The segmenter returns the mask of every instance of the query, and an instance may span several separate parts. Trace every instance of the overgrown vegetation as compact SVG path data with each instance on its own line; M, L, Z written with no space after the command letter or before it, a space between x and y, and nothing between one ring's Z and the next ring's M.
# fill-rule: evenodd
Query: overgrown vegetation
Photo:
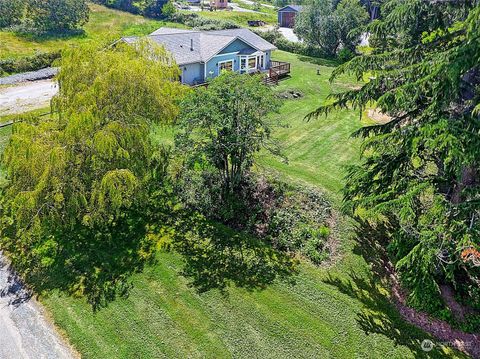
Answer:
M17 31L32 33L57 32L64 32L78 29L88 21L89 13L89 9L85 0L29 0L25 1L11 0L1 0L0 5L0 28L10 26L17 26Z
M200 16L196 13L176 12L169 17L169 20L174 22L179 23L198 30L217 30L237 28L239 27L237 24L231 21L213 18L209 18L202 16Z
M267 115L278 109L280 102L270 88L263 85L261 77L247 76L227 72L212 80L207 88L198 89L185 98L182 104L175 144L177 164L174 175L174 183L180 200L188 209L202 213L205 217L264 240L275 248L291 254L301 253L317 264L328 257L326 244L330 231L326 223L330 216L330 206L322 194L311 189L299 187L289 187L284 183L253 174L251 170L259 151L263 149L275 155L280 155L280 150L270 134L279 124L268 119Z
M52 66L53 62L60 57L60 52L52 52L48 53L38 53L32 56L25 57L21 58L13 58L4 60L0 60L0 76L6 74L18 73L30 71L35 71L44 68Z
M318 109L314 115L349 106L362 109L374 102L381 111L393 117L387 124L364 127L356 133L363 138L363 164L350 168L345 193L345 209L351 213L373 222L388 240L387 250L393 260L405 286L409 291L409 303L415 307L434 313L446 319L451 317L440 294L440 285L447 284L455 288L458 300L476 309L480 309L480 216L478 200L480 194L479 167L480 94L478 90L480 57L480 7L472 3L443 2L433 5L429 2L389 0L382 7L383 19L375 21L370 28L381 47L375 50L380 53L359 57L335 70L334 77L349 71L360 78L369 73L370 81L358 90L352 90L336 95L332 105Z
M168 0L94 0L95 3L120 10L129 12L153 18L163 18L162 8L168 3Z
M148 226L152 216L157 216L164 204L158 194L161 188L165 164L161 153L151 145L149 134L152 123L171 123L178 110L175 102L182 93L182 86L174 81L180 74L165 51L146 41L137 47L118 46L114 49L99 51L94 47L73 50L65 53L61 61L61 69L58 75L59 93L53 100L53 114L50 119L26 118L14 126L12 137L4 152L3 165L7 174L7 185L2 189L1 224L1 247L6 251L16 269L33 289L40 293L44 290L61 288L71 294L85 295L94 307L104 304L118 293L123 294L128 288L128 276L141 268L152 255L156 244L150 240Z

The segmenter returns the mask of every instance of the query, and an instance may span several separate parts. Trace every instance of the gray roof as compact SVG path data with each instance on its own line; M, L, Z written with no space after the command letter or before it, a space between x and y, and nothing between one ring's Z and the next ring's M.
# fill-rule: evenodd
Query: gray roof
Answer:
M302 11L303 7L302 5L288 5L279 9L278 11L288 11L290 9L295 11L296 12Z
M200 31L169 28L160 28L148 36L152 40L157 43L164 46L166 50L170 51L173 55L178 65L200 62L206 62L226 47L236 39L240 39L257 50L264 51L277 49L276 47L247 29L236 29L212 31ZM125 37L121 39L128 43L134 43L139 37Z

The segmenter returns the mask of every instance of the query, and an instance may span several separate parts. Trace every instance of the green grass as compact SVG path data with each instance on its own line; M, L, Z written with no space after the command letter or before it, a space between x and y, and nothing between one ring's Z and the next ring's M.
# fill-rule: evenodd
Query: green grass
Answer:
M217 11L208 11L194 12L200 16L213 19L226 20L231 21L241 26L246 27L248 26L248 20L262 20L269 24L274 24L277 22L277 18L275 14L271 13L258 13L246 12L232 11L221 10Z
M257 7L254 6L256 5L249 4L241 0L236 0L235 2L238 6L242 8L256 11L268 14L272 14L276 16L277 12L276 9L269 7L263 6L261 5Z
M56 292L40 298L53 320L84 358L366 358L381 358L464 357L446 348L438 347L428 353L421 351L420 342L428 336L416 328L404 322L388 300L388 293L383 283L373 276L371 268L361 254L362 248L354 245L353 234L348 223L341 223L338 239L342 242L342 256L329 266L316 267L302 261L298 275L291 277L295 282L281 280L261 291L230 287L224 295L215 289L199 294L182 274L184 262L180 254L160 252L157 257L158 262L132 277L133 288L128 298L118 298L95 314L83 298L75 298ZM306 114L324 102L330 92L354 85L350 78L343 78L339 84L329 85L328 78L333 68L327 63L278 51L273 58L292 62L292 78L281 82L275 90L297 89L305 95L302 99L286 101L277 115L278 119L288 123L290 127L278 129L275 134L280 140L289 159L288 165L267 154L261 154L259 169L278 171L283 177L295 181L304 181L324 189L338 206L339 191L343 184L344 166L358 160L358 142L349 138L350 133L361 125L358 115L349 111L342 111L327 118L309 122L302 120ZM163 133L156 133L156 138L171 141L172 128ZM9 133L0 133L5 140Z
M162 26L177 27L183 27L179 24L149 19L140 16L94 4L90 4L91 12L89 21L84 27L85 33L80 35L63 37L57 37L37 38L33 36L26 36L5 31L0 31L0 59L27 56L34 54L37 51L53 51L88 41L107 42L117 40L120 36L135 35L145 35Z
M321 117L316 120L306 121L305 116L325 102L329 94L353 85L353 79L343 77L340 82L330 84L329 78L334 68L331 63L280 51L276 51L273 55L273 59L291 62L291 78L280 82L279 86L274 89L279 92L288 90L297 90L304 95L299 99L286 101L276 118L287 126L276 131L275 136L281 143L284 153L288 159L288 163L264 153L260 158L259 165L263 167L275 169L285 177L294 181L303 181L322 188L335 199L339 199L345 173L345 166L358 162L359 156L359 141L351 139L350 135L362 125L358 114L352 111L345 110L336 112L327 117ZM320 69L320 75L316 74Z

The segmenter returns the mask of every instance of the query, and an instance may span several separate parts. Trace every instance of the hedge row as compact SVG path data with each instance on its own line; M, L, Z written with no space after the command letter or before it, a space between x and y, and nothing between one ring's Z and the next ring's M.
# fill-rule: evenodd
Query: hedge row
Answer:
M54 52L40 52L32 56L17 58L10 59L0 60L0 76L11 74L38 70L52 66L53 61L60 57L60 51Z
M176 13L169 17L169 21L180 23L198 30L218 30L239 28L238 25L231 21L217 19L213 19L202 17L197 14L193 13Z

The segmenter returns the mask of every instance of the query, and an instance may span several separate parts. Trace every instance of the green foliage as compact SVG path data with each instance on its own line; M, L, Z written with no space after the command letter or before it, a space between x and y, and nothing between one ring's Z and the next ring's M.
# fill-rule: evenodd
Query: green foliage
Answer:
M192 284L201 292L214 288L224 291L233 284L238 287L243 287L249 289L264 289L278 278L285 278L295 273L296 261L290 256L276 250L270 245L248 234L235 231L221 224L208 221L201 215L196 214L177 221L175 234L171 243L171 247L183 255L186 263L183 274L192 278Z
M52 66L53 62L60 57L60 52L53 52L45 53L39 52L32 56L25 57L14 59L0 60L0 74L5 73L9 74L26 72L29 71L35 71L44 68Z
M179 76L179 69L173 65L170 55L152 43L142 41L135 48L120 44L116 47L99 51L94 46L65 51L60 64L61 69L58 75L59 93L52 101L53 114L50 119L28 118L14 125L10 141L4 152L3 161L8 181L2 196L1 247L7 251L15 267L32 287L39 291L58 288L86 296L93 306L101 305L118 292L123 293L128 289L127 279L129 274L141 269L146 260L150 258L155 245L148 229L149 221L163 205L163 200L150 201L160 192L164 169L162 154L154 150L149 138L150 126L154 123L171 123L177 112L176 101L183 92L180 84L172 81ZM70 275L56 276L63 271Z
M86 0L28 0L27 5L27 21L31 22L33 27L37 31L59 31L74 30L83 25L88 21L89 15L89 9Z
M312 188L297 186L287 186L277 182L272 184L274 196L277 202L264 216L269 219L265 225L266 231L264 235L268 241L274 245L274 247L280 250L292 253L299 253L313 262L313 263L318 264L329 258L332 253L328 247L328 240L331 234L331 230L328 226L327 221L331 219L332 213L330 203L321 192Z
M271 140L270 136L273 124L266 118L269 113L277 110L279 106L279 101L268 86L264 85L260 76L241 75L233 72L225 72L211 81L207 88L202 88L193 92L182 102L179 123L180 130L176 138L176 146L179 152L185 156L185 168L212 168L219 175L222 191L225 195L234 193L244 178L246 173L254 163L254 156L259 150L264 149L278 152Z
M168 1L162 8L162 15L167 18L169 18L176 13L176 9L172 1Z
M195 13L189 13L177 12L170 17L170 20L187 26L199 30L217 30L238 28L239 26L232 21L217 19L206 18Z
M374 35L388 39L385 52L356 58L336 69L333 77L349 71L361 79L366 73L372 78L360 89L337 94L332 105L320 108L309 117L338 108L352 106L362 110L374 102L382 112L393 117L389 123L362 128L357 134L363 137L363 164L350 168L345 193L345 209L385 225L389 251L406 286L410 291L409 298L411 305L436 313L440 313L444 305L439 295L439 283L443 282L451 285L471 303L478 303L478 291L480 272L476 251L480 246L479 177L480 119L475 110L479 102L480 7L476 6L467 11L466 4L458 4L457 12L439 13L435 6L415 7L421 2L411 1L402 2L388 1L385 6L389 15L372 27L380 32ZM439 27L428 33L415 37L418 16L432 18L429 23ZM467 13L464 21L452 23L458 14ZM412 35L405 43L404 32Z
M336 5L330 0L314 0L306 6L296 17L295 24L295 33L309 45L319 48L322 52L328 56L335 56L341 45L353 51L358 43L361 27L368 22L368 14L365 8L356 0L342 0Z
M20 24L22 20L24 14L25 8L25 2L22 0L0 0L0 28L2 28Z
M165 15L162 12L163 7L168 3L168 0L95 0L96 3L117 9L133 13L142 15L153 18L161 18Z

